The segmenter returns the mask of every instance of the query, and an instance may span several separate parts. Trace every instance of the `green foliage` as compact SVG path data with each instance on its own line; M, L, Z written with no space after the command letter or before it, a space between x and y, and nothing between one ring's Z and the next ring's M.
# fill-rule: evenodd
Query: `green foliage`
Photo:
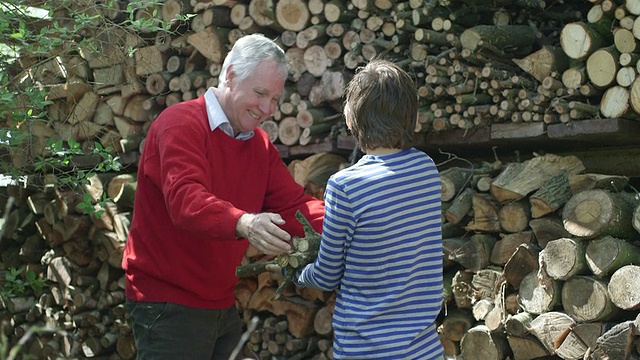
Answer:
M33 292L35 294L39 294L46 285L44 279L37 276L35 272L29 269L23 276L24 269L10 268L5 273L5 281L4 285L0 291L0 295L3 297L14 297L27 295L29 291Z
M113 0L82 2L71 0L54 0L42 2L39 8L29 7L34 2L26 0L0 0L0 83L10 85L0 87L0 173L11 176L16 182L28 178L42 178L46 175L54 175L58 186L74 189L79 189L89 183L90 178L100 172L120 172L123 167L113 148L102 144L96 139L87 146L72 138L62 138L54 136L41 146L31 132L35 126L52 128L54 124L47 117L47 110L54 103L47 98L47 83L34 74L52 59L59 59L68 56L101 56L106 46L121 49L123 58L134 56L135 48L124 44L124 35L146 41L139 34L143 34L148 38L156 32L170 32L177 22L186 22L196 14L181 14L169 22L163 21L158 11L163 4L163 0L130 0L124 9ZM79 207L85 214L100 215L109 199L105 197L97 201L86 195ZM90 168L79 168L73 160L84 155L95 159L95 165ZM100 37L115 30L119 38ZM121 9L117 16L107 16L115 8Z
M65 124L68 119L49 119L48 110L59 102L65 102L70 108L75 105L72 98L52 101L47 97L49 85L63 83L68 79L65 71L62 75L50 72L46 65L74 57L89 61L90 56L101 57L105 49L121 51L120 57L126 59L133 56L137 47L153 38L156 32L170 33L177 23L188 21L193 15L179 14L174 21L164 22L157 9L161 8L162 0L108 0L98 1L52 0L36 2L29 0L0 0L0 93L0 174L10 176L17 182L27 181L31 187L49 183L53 178L57 187L81 191L97 173L118 172L124 169L115 150L97 137L83 143L78 139L63 137L56 131L54 136L34 136L34 129L55 129L56 125ZM0 298L21 296L41 292L46 283L32 271L12 268L5 271L5 283L0 289ZM7 337L2 323L0 327L0 360L29 359L29 355L20 353L27 341L35 335L61 331L34 326L14 345ZM97 201L88 194L83 194L83 201L76 207L83 212L100 218L109 200L104 193ZM48 81L47 76L52 76L55 81ZM37 3L40 9L29 6ZM91 161L77 161L80 157ZM128 5L123 9L119 7L124 3ZM92 79L86 79L91 87Z

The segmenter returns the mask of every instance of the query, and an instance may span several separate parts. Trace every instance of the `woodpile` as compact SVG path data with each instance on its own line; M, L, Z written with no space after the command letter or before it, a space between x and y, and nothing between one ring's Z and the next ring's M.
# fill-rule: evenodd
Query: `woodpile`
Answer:
M525 161L505 164L497 160L472 167L450 167L442 170L445 292L445 308L438 322L438 331L448 356L475 360L556 358L565 359L625 359L637 356L640 343L640 332L637 328L640 317L639 281L635 278L640 271L640 198L628 185L629 179L623 176L588 173L578 157L546 154ZM266 272L252 278L243 278L235 292L247 320L257 315L264 322L285 321L309 332L296 331L294 337L324 341L331 338L331 315L336 295L290 286L277 301L268 301L285 281ZM272 346L260 334L278 332L258 329L245 347L245 354L262 359L296 357L303 350L288 352L285 347ZM257 264L266 260L254 251L247 251L245 264ZM313 359L331 358L328 353L315 348ZM292 304L305 305L307 310L290 312L285 309Z
M84 43L74 48L70 43L45 60L25 53L16 64L26 76L20 86L35 85L46 90L52 103L47 109L48 123L33 127L34 140L24 152L13 155L19 165L40 152L46 138L74 139L83 143L86 150L95 142L111 147L130 163L135 163L149 125L165 107L202 95L210 85L215 87L224 56L234 41L245 33L260 32L278 40L291 60L291 70L283 100L272 119L262 125L287 158L335 150L337 137L345 132L341 111L342 89L357 67L378 56L398 62L415 76L421 101L420 120L415 132L430 133L454 129L486 128L499 123L537 123L542 125L601 117L636 117L636 57L635 6L628 3L613 6L611 1L587 2L579 0L548 3L541 1L492 1L478 2L443 0L321 2L317 0L259 1L169 1L127 11L123 4L71 4L69 11L103 15L95 30L83 29ZM123 22L128 18L149 21L154 13L170 24L168 28L131 31Z
M28 273L44 279L47 285L41 289L32 289L28 287L14 297L3 297L0 308L3 335L7 336L10 345L15 345L26 334L37 331L26 338L22 353L40 359L110 357L116 359L134 359L136 353L127 313L124 308L124 274L120 264L130 221L130 209L111 204L100 217L84 215L78 205L82 195L75 191L64 192L51 188L44 190L10 185L2 199L15 199L14 205L8 208L0 241L2 278L12 269L20 269L18 280L29 283ZM94 195L100 198L106 190L107 178L100 179L95 175L91 185ZM116 176L111 178L114 187L118 181Z
M532 359L543 356L555 356L562 359L614 359L638 356L640 343L640 200L624 176L588 173L577 157L548 154L513 163L492 162L470 167L451 166L442 170L445 307L438 321L439 335L448 355L464 359ZM45 191L30 191L10 185L6 193L16 200L5 220L0 247L2 251L2 268L34 272L46 279L47 287L37 292L28 290L19 296L3 299L0 314L4 332L13 344L33 327L50 326L65 332L34 335L25 348L28 353L40 358L69 357L105 357L128 360L136 356L127 314L124 309L123 274L120 263L132 208L128 201L111 204L100 217L83 215L78 206L80 194L49 188ZM254 317L258 323L243 345L243 354L261 359L331 359L332 316L336 293L298 287L271 273L258 271L255 275L241 277L236 290L237 304L248 324ZM135 192L135 175L95 176L85 190L99 200L105 191L114 199L118 193ZM243 267L271 260L250 247L246 254ZM309 162L322 169L333 162L320 153ZM318 172L313 166L306 174Z
M242 34L260 32L278 40L293 63L283 99L273 119L261 124L286 159L336 150L344 132L341 109L342 88L359 66L378 56L396 61L415 76L421 103L417 132L443 134L449 130L537 124L542 132L551 124L575 124L595 117L637 119L638 55L636 21L640 6L636 1L458 1L454 0L362 1L283 0L279 1L165 0L163 4L151 3L130 13L135 20L153 20L155 14L171 24L171 28L132 32L122 25L127 18L126 2L72 3L66 11L102 15L93 29L81 29L84 45L66 44L45 59L24 53L16 64L25 75L19 86L37 86L48 91L47 121L31 126L32 140L22 152L12 153L15 165L22 165L41 153L46 139L75 139L89 153L96 142L113 148L124 161L135 165L148 127L165 107L199 96L210 86L215 86L226 50ZM624 177L585 173L579 159L547 155L506 165L497 161L472 168L452 167L443 170L443 217L445 242L446 311L439 321L440 336L448 355L471 359L528 359L554 355L564 359L616 359L640 357L638 238L640 211ZM85 356L130 359L136 355L123 305L123 277L119 262L133 205L135 174L121 174L95 179L85 190L97 202L105 190L115 202L98 218L81 214L77 192L64 192L51 187L35 192L12 186L7 192L18 200L8 213L0 243L3 269L20 268L44 275L50 285L43 292L3 301L0 318L10 324L2 329L14 344L32 325L50 325L68 332L38 336L29 341L28 352L40 358ZM331 316L335 294L287 286L278 300L272 300L282 280L264 273L254 278L242 278L235 293L247 321L255 316L261 320L243 350L260 358L331 358ZM251 249L247 252L246 263L265 260ZM342 162L331 158L322 163L332 171ZM55 13L62 25L68 14ZM321 186L308 190L321 195ZM291 161L291 170L303 164ZM192 13L192 18L175 18Z

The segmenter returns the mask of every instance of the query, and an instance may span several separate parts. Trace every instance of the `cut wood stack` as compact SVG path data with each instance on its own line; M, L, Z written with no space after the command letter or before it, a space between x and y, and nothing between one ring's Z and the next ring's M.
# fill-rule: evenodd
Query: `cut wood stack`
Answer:
M562 48L572 61L571 65L561 77L566 88L575 89L585 94L592 93L601 97L600 103L591 103L599 106L599 114L607 118L619 118L640 119L640 82L637 75L640 68L638 61L640 33L640 21L636 20L640 12L639 3L635 0L629 0L617 2L607 0L600 2L593 2L588 11L586 19L569 23L563 27L560 38ZM570 114L582 114L583 110L576 108L567 110L568 118L574 118ZM586 115L593 113L593 106L585 107Z
M242 2L190 0L148 4L130 11L121 4L84 7L83 3L71 4L75 12L99 13L109 20L86 32L84 45L43 61L24 53L17 64L30 82L47 90L52 104L46 110L50 121L33 129L35 139L26 153L14 155L17 163L40 153L46 138L73 139L87 143L84 148L89 150L93 141L111 147L129 162L135 163L149 125L166 106L202 95L209 86L216 86L222 60L229 48L242 34L259 32L278 40L291 60L291 70L283 100L272 119L262 125L286 157L335 150L336 135L344 132L341 110L342 89L357 68L373 58L381 57L395 61L414 75L421 101L421 108L417 132L439 132L457 128L469 129L504 122L538 122L543 124L597 117L601 108L607 116L615 114L610 105L599 106L605 80L589 78L588 73L597 73L601 79L607 72L586 70L578 61L618 65L618 53L628 64L619 77L629 91L617 88L607 95L616 99L633 98L633 62L637 57L634 39L616 30L616 40L625 51L606 47L588 61L586 57L607 44L594 35L591 48L579 51L570 40L577 31L587 40L596 18L589 10L596 5L579 0L549 3L541 1L466 1L422 0L393 3L388 1L306 2L299 0L268 2L257 0ZM171 28L132 31L123 22L132 17L139 20L152 18L154 13L171 20ZM624 21L604 13L601 21L611 21L606 29L628 26L634 15L621 4L614 13L625 13Z
M459 355L464 359L533 359L552 355L562 359L622 359L637 354L637 330L631 326L639 315L640 305L636 291L640 283L632 274L640 271L640 234L633 224L640 200L628 185L625 177L586 173L581 161L573 156L562 157L548 154L519 163L511 163L492 173L472 169L454 168L441 173L446 181L451 173L467 172L468 180L445 208L445 225L454 223L469 232L464 236L445 237L445 276L451 289L446 300L447 313L439 329L449 356ZM450 313L465 314L465 336L450 336L449 317ZM490 176L490 185L480 181Z
M173 22L170 29L132 32L121 24L130 17L122 1L98 7L99 13L117 25L82 31L88 46L70 46L44 60L24 54L17 64L31 82L49 91L48 122L33 125L29 151L13 155L17 165L39 155L47 138L79 140L88 152L97 141L133 164L143 149L145 132L163 108L201 95L208 87L216 85L222 61L231 44L243 34L261 32L279 41L293 65L281 104L271 120L261 124L286 157L334 150L335 136L345 131L340 111L343 87L359 66L378 56L394 60L415 75L421 106L417 132L440 132L458 128L469 129L507 122L551 124L601 116L635 118L637 55L635 23L640 7L635 1L478 1L410 0L405 2L367 1L184 1L165 0L164 5L150 3L131 14L136 20L153 19L153 13ZM532 358L556 354L563 359L621 357L638 355L639 320L638 243L640 212L624 177L584 173L579 160L549 155L514 164L489 163L473 168L450 168L443 172L444 235L447 315L442 317L439 332L448 354L470 359ZM21 194L7 221L1 244L3 269L18 267L45 274L50 286L41 294L6 301L0 315L12 325L3 329L14 344L31 324L50 324L69 331L65 336L41 336L28 348L36 357L117 356L126 360L136 356L122 302L122 271L118 264L132 208L135 176L99 179L91 190L95 200L100 199L100 182L117 202L98 219L77 212L77 193L55 191ZM259 314L262 325L252 334L244 350L259 357L330 358L333 294L289 288L280 300L270 301L279 281L266 275L241 281L237 289L238 303L248 319ZM72 11L93 13L81 3L74 3ZM262 259L258 253L247 252L247 262ZM192 12L195 16L185 21L174 17ZM613 78L608 66L618 69Z
M126 239L130 218L130 208L119 207L111 203L99 217L84 214L78 206L83 196L78 192L49 189L44 191L18 186L8 186L6 195L16 200L6 218L0 243L2 255L1 265L4 272L14 269L20 270L20 280L26 284L30 284L29 272L46 281L42 289L28 287L14 297L3 297L0 308L3 332L9 339L9 345L15 345L25 334L38 330L29 336L22 353L41 359L66 358L87 358L112 356L121 359L134 359L136 354L127 313L124 308L124 274L121 266L122 252ZM85 191L98 199L107 191L107 183L118 176L99 177L95 176ZM119 187L116 179L112 186Z
M546 154L518 163L503 163L497 160L471 167L450 167L442 169L445 307L438 321L438 332L448 355L468 359L532 359L543 356L556 356L562 359L616 359L637 354L640 335L638 320L640 309L640 200L623 176L587 173L578 157ZM41 358L114 356L128 360L135 356L129 321L124 309L123 274L120 263L132 208L127 200L109 206L100 218L83 214L78 210L79 193L56 190L34 191L11 186L7 193L17 199L6 219L0 244L4 272L14 268L44 276L48 286L37 292L29 291L3 301L0 316L9 324L2 329L13 344L33 326L49 325L68 332L61 334L39 334L28 342L28 353ZM283 279L264 271L259 275L241 278L236 290L237 304L247 322L257 317L258 325L243 346L244 355L262 359L331 359L332 316L336 293L287 286L276 296ZM84 190L98 201L105 191L114 199L118 194L135 192L135 174L95 176ZM304 174L324 173L319 182L342 165L344 160L325 153L309 158ZM243 264L256 264L267 259L250 246Z

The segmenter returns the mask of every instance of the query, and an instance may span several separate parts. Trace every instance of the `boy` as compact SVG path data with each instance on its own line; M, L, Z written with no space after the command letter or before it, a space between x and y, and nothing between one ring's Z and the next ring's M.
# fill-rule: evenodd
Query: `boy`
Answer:
M437 334L435 321L441 309L443 298L441 218L441 180L435 164L429 156L413 147L414 131L418 108L416 87L410 76L396 64L383 60L373 60L358 72L347 86L344 112L346 123L365 155L355 164L332 175L328 182L325 195L325 214L320 249L317 259L295 275L297 285L314 287L326 291L337 289L337 299L332 321L334 331L333 358L337 360L348 359L443 359L443 350Z

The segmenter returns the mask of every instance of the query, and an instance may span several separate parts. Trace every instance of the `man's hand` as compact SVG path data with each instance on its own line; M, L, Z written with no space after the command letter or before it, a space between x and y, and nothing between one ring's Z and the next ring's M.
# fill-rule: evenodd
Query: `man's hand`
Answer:
M279 214L271 213L250 214L248 213L241 216L237 223L236 230L237 234L241 237L247 238L251 244L266 255L277 255L291 250L290 242L291 236L285 231L278 226L286 223Z

